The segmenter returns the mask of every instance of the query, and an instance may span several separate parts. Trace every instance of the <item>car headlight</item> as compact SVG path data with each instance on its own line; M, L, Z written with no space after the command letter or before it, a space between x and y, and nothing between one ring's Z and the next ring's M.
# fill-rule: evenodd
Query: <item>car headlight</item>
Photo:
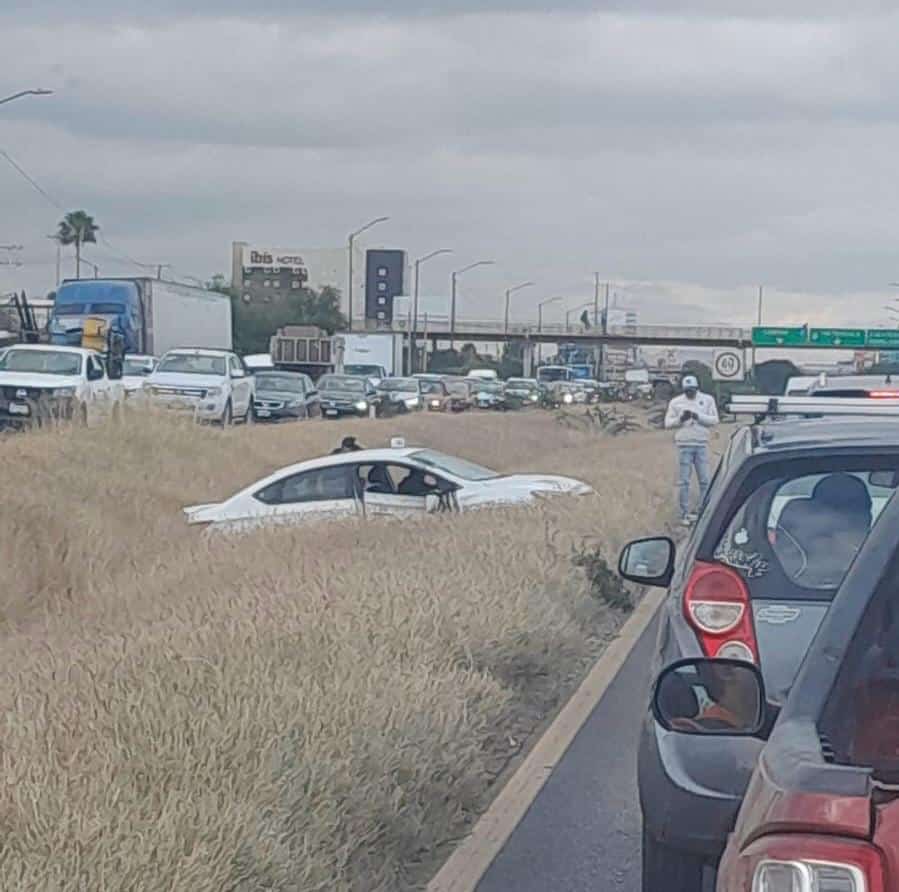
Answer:
M574 399L573 395L570 393L565 393L563 396L563 402L567 404L573 403Z
M413 408L419 405L419 401L418 397L412 397L405 401L407 407Z
M217 397L222 395L223 391L223 387L211 387L207 389L206 394L207 397Z
M368 408L368 401L362 400L355 403L355 408L359 411L366 411Z
M538 401L538 395L536 394L530 394L529 399L534 402Z
M76 392L76 387L63 387L61 388L57 388L52 391L52 396L60 398L70 398L75 396Z
M435 408L439 408L440 407L440 403L439 399L433 399L430 401L430 405Z
M303 404L303 400L299 399L295 399L287 403L287 407L292 409L296 408L300 408Z

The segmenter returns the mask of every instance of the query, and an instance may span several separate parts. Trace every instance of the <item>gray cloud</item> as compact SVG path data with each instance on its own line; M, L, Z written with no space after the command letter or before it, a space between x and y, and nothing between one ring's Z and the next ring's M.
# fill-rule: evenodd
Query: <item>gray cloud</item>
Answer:
M365 3L341 3L340 15L322 15L316 4L257 6L193 3L189 15L164 2L142 16L125 2L106 20L101 3L85 4L76 22L37 0L27 14L4 27L7 70L16 72L16 84L52 86L58 94L1 107L0 146L7 148L66 206L84 206L96 213L113 243L130 256L200 275L227 268L229 242L236 238L299 246L338 246L356 222L384 212L393 218L376 239L417 252L448 245L461 258L495 257L500 263L465 282L465 302L487 314L497 312L507 282L532 277L540 287L522 295L515 311L527 315L538 297L564 292L574 302L590 295L593 269L611 278L662 283L630 294L644 312L657 319L694 313L697 305L718 318L748 318L743 287L762 281L782 286L782 313L790 315L810 291L819 295L810 305L823 316L842 311L841 293L866 292L865 312L879 313L880 287L899 274L893 233L899 68L890 39L898 19L881 4L864 4L847 19L834 6L791 3L788 18L773 4L754 4L751 18L734 3L691 3L673 17L668 3L564 4L552 13L539 13L525 0L463 15L465 3L367 14ZM52 246L43 237L59 215L0 161L0 203L12 209L0 237L29 243L28 287L43 288L52 269ZM454 258L428 266L427 288L444 291ZM96 262L123 268L100 246ZM14 281L0 271L0 291Z

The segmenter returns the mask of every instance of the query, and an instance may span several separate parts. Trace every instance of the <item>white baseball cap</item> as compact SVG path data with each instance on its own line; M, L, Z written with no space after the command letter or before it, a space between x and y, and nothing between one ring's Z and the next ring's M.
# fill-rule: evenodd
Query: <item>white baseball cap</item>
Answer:
M699 384L698 380L695 376L691 375L686 375L682 380L682 389L686 390L689 389L699 389Z

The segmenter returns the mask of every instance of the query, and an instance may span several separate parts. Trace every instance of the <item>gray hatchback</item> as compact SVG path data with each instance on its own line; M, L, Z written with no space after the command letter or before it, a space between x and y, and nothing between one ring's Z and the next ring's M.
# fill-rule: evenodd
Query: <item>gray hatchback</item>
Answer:
M737 431L720 463L698 522L676 556L674 544L667 538L638 540L625 547L618 567L623 577L639 583L670 588L660 614L657 652L651 676L680 659L709 655L751 661L761 668L771 709L775 712L786 698L800 666L842 580L899 482L899 422L865 418L762 422ZM663 730L647 708L639 745L638 772L643 825L643 892L696 892L717 867L763 743L753 738L722 738L685 735Z

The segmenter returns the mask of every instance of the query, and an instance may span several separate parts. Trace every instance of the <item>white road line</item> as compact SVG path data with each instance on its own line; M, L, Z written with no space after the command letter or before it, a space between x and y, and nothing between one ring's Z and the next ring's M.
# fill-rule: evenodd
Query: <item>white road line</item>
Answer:
M428 892L474 892L476 887L523 817L557 764L561 761L573 740L609 687L635 645L652 620L667 593L654 589L646 593L640 603L615 640L611 642L589 674L473 829L471 834L460 844L427 887Z

